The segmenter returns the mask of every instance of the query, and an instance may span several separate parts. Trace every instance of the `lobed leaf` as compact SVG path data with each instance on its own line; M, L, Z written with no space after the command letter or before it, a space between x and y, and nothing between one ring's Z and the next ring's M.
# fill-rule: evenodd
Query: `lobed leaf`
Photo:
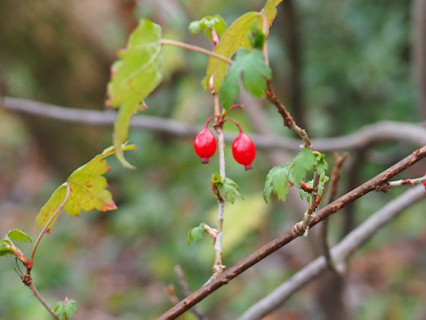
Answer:
M67 185L70 184L70 195L63 209L71 216L78 216L81 212L81 210L88 211L95 209L102 211L113 210L117 208L113 200L110 192L106 189L107 185L107 181L102 175L106 173L110 168L104 158L115 153L115 147L109 147L90 161L73 172L64 184L57 188L48 201L43 207L37 217L36 222L36 230L46 225L48 221L63 202L65 200ZM123 145L119 150L136 150L135 145ZM47 231L49 232L58 217L57 215L50 225Z
M256 12L248 12L236 20L224 33L219 43L215 48L214 52L228 58L232 57L239 48L249 48L250 46L247 35L250 30L252 23L256 21L260 21L260 15ZM206 90L209 88L210 77L214 75L214 88L216 92L219 92L226 75L228 64L223 61L213 57L210 57L207 63L207 69L206 76L203 81L203 84Z
M6 237L7 238L11 240L14 240L24 242L32 242L31 238L22 230L20 229L13 229L9 231Z
M200 20L191 22L189 26L189 30L191 31L191 35L193 35L201 31L202 32L210 39L212 39L211 32L211 28L214 28L219 38L222 36L225 31L227 27L225 22L221 16L219 15L216 15L212 16L206 16L201 19Z
M251 29L253 23L256 22L261 30L262 28L263 20L259 12L248 12L234 21L234 22L225 32L221 38L220 42L215 48L214 52L226 57L231 58L239 48L250 48L249 38L247 36ZM222 86L224 81L228 66L226 62L213 57L210 57L207 64L208 68L207 69L206 76L203 81L203 86L208 91L210 78L214 75L214 88L217 93ZM268 26L270 26L275 18L277 12L275 7L283 0L268 0L263 9L267 18Z
M53 310L58 318L61 320L66 320L70 319L75 312L77 308L77 304L75 300L66 298L65 301L60 301L54 306Z
M188 245L190 245L192 241L199 242L202 238L204 234L204 222L202 222L196 227L189 230L188 235Z
M328 168L328 164L325 159L325 155L321 153L317 152L314 152L315 158L314 167L318 174L321 175L325 174L325 172Z
M241 195L238 191L239 187L234 181L226 177L225 178L222 183L219 187L220 192L223 197L232 204L234 204L235 200L235 198L239 198L243 199Z
M264 199L267 204L269 201L270 195L274 192L277 194L278 198L285 202L286 196L288 191L291 174L290 170L291 164L287 164L282 167L275 167L270 170L266 178L264 192Z
M300 188L301 182L305 177L307 172L313 170L315 161L315 156L312 150L305 148L296 156L296 157L293 162L292 167L292 173L294 178L295 179L291 181Z
M219 93L220 101L226 111L233 105L234 98L235 100L238 96L239 92L239 79L242 74L243 84L246 90L250 92L256 97L260 97L264 95L264 91L267 87L267 83L266 79L271 77L272 71L266 63L264 59L264 55L262 51L258 49L253 49L251 52L246 49L240 49L237 53L235 62L231 66Z
M113 107L120 107L119 113L114 126L113 143L116 149L116 155L120 162L127 168L135 168L125 160L121 144L128 138L129 124L132 116L140 110L146 108L142 101L159 85L163 76L162 64L163 65L160 40L161 34L161 27L147 19L141 19L138 26L130 36L126 49L119 53L120 60L116 61L111 68L111 78L107 88L109 98L107 104Z

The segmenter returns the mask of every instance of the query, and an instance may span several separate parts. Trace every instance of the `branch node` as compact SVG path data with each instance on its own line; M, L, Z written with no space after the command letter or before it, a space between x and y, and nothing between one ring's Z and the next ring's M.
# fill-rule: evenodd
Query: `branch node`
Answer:
M385 182L375 187L376 191L387 193L388 192L391 190L392 186L389 182Z

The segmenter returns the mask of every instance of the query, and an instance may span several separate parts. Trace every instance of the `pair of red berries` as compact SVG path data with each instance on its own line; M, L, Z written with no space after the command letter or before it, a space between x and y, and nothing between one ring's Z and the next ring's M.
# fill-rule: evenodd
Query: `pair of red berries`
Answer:
M235 139L232 144L232 151L234 159L240 164L244 165L246 171L253 168L251 164L254 160L256 155L256 149L254 144L252 140L245 134L243 132L239 124L235 121L231 119L224 119L233 121L239 129L240 133ZM201 159L202 163L207 163L211 160L208 159L213 156L217 149L217 142L215 137L213 133L208 129L208 125L209 119L206 123L205 128L198 133L194 140L194 149L196 153Z

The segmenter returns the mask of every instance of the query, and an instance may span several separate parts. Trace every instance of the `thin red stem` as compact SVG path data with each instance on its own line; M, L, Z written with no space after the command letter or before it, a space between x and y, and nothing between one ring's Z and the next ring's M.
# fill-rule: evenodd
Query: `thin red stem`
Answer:
M229 118L225 118L223 119L224 123L226 121L230 121L234 123L238 128L241 134L242 132L243 134L243 131L239 123L233 119Z
M218 115L214 115L210 117L209 117L206 122L205 124L205 128L207 128L210 121L214 118L219 118L219 116Z

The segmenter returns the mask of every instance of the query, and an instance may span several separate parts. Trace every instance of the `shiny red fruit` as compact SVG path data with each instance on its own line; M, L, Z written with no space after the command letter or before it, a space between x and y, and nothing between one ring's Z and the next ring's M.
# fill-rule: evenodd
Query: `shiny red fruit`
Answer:
M207 163L211 160L208 159L213 156L215 153L217 148L217 144L216 139L214 135L208 128L204 128L203 130L198 133L194 140L194 149L196 153L201 159L202 163Z
M256 149L254 144L252 140L245 134L241 132L236 138L233 142L232 147L232 152L235 160L240 164L244 165L246 171L253 168L251 164L254 160L256 156Z
M425 187L425 193L426 191L426 181L423 181L424 189ZM425 175L426 177L426 172Z

